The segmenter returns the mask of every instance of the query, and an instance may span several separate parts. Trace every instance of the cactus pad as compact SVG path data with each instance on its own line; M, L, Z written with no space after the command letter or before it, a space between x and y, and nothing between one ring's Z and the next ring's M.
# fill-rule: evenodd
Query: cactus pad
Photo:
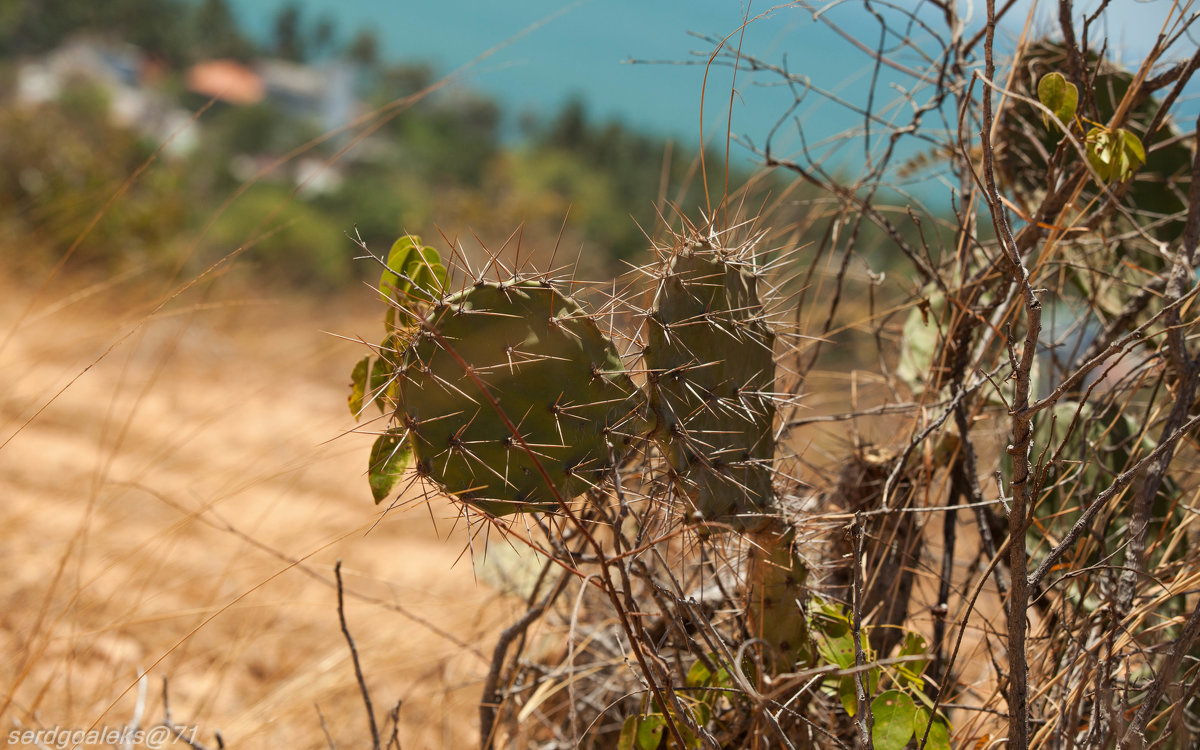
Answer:
M678 250L664 265L648 325L648 346L644 355L649 374L651 408L658 421L654 433L673 470L704 520L742 525L774 504L772 477L774 402L774 335L763 317L753 268L729 252L697 242Z
M558 501L583 493L629 447L641 410L641 394L627 374L613 345L577 302L542 280L479 283L434 305L405 355L398 414L410 434L419 472L464 501L495 515L526 511L558 510ZM554 485L548 486L543 469Z

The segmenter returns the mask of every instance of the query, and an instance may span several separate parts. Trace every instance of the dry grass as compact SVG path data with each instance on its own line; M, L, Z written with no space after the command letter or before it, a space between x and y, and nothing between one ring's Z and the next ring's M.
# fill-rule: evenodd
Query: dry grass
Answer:
M143 317L158 291L124 286L86 297L56 311L53 304L84 285L67 280L34 302L31 316L19 320L34 290L8 280L0 289L0 319L11 338L0 353L0 422L0 488L5 518L0 530L5 576L0 585L0 650L5 661L3 727L123 727L136 712L139 673L148 675L143 727L162 720L161 679L168 676L174 722L200 727L195 739L214 747L216 730L234 747L325 747L318 706L338 746L360 746L370 736L347 645L339 632L332 565L345 558L347 613L380 718L399 700L399 740L407 747L466 746L477 738L476 708L489 645L512 614L504 598L476 580L450 505L434 503L435 526L422 505L378 519L362 477L370 436L343 433L352 425L342 384L359 347L322 332L374 335L378 317L368 295L316 304L292 300L226 304L217 288L181 299L156 318ZM100 360L104 351L136 325L140 328Z

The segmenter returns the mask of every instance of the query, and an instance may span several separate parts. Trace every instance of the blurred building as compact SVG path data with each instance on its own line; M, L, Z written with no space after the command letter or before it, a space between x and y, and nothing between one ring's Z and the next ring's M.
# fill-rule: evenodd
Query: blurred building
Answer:
M283 60L271 59L258 62L255 67L262 80L267 98L285 112L294 116L314 119L322 131L330 131L342 127L352 121L356 113L357 102L354 96L354 69L352 65L336 61L313 66Z
M158 78L157 65L133 45L107 42L78 36L40 58L21 62L16 71L16 99L18 103L31 106L58 100L74 86L90 86L102 92L107 99L109 116L114 124L129 128L150 139L164 144L164 152L171 156L191 153L198 143L198 134L191 113L147 83Z
M75 86L88 86L102 93L112 123L129 128L156 143L163 143L167 155L188 155L198 146L202 131L193 114L157 85L162 76L161 67L134 45L114 43L88 37L74 38L42 57L21 62L16 72L16 101L28 107L59 100ZM308 121L325 133L349 125L361 107L354 94L354 65L334 60L315 66L274 59L261 60L248 65L228 58L200 61L182 72L186 92L237 107L267 103L289 117ZM310 194L337 190L344 177L337 165L325 166L324 160L309 156L275 171L268 167L277 157L271 154L240 154L231 166L237 176L247 178L255 176L290 180Z
M185 85L189 91L204 97L239 105L255 104L261 102L265 95L265 86L262 76L250 68L234 60L219 59L199 62L188 69L185 75Z

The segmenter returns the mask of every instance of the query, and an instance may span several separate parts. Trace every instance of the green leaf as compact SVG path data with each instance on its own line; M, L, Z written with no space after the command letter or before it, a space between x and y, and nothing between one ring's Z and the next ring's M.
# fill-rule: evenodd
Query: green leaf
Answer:
M448 273L437 252L434 248L426 246L418 249L408 255L403 273L411 284L411 289L421 298L431 301L440 297L444 294L448 281Z
M444 266L439 263L423 264L413 269L410 278L412 282L413 294L424 300L430 301L441 297L444 290L447 272Z
M920 688L924 684L921 676L928 663L927 659L923 660L897 663L895 668L902 678L915 688ZM920 635L911 631L906 633L905 640L899 653L899 657L905 657L923 655L927 652L928 646L926 640Z
M400 338L394 334L390 334L381 343L379 348L380 357L375 360L370 370L369 385L369 392L382 413L394 409L396 405L397 384L394 379L400 354Z
M409 235L405 235L396 241L390 249L386 265L386 270L382 273L379 284L380 291L387 300L400 300L404 298L411 286L406 279L408 270L414 261L414 255L420 263L420 254L417 243L418 239Z
M1126 129L1118 129L1117 133L1124 156L1124 162L1128 169L1127 173L1122 173L1121 180L1126 180L1146 163L1146 154L1141 140L1133 133Z
M666 729L666 719L660 714L653 713L646 716L638 723L636 734L636 747L640 750L657 750L662 742Z
M368 477L374 499L377 504L387 497L399 478L410 463L413 453L412 448L406 439L407 431L399 429L391 429L376 440L371 450Z
M813 613L813 623L814 627L836 637L850 627L850 620L842 605L817 599L817 605Z
M710 680L713 675L703 660L697 660L695 664L690 668L687 675L685 684L689 687L702 687L709 686ZM715 662L715 655L710 655L709 659Z
M1109 143L1110 138L1107 129L1100 127L1092 127L1085 137L1086 153L1089 163L1103 182L1107 183L1111 181L1112 169L1111 165L1112 155Z
M818 635L817 642L819 656L827 663L835 665L843 669L853 667L855 663L855 651L852 633L848 631L837 637L832 637L823 633Z
M1075 116L1078 102L1078 90L1076 86L1068 81L1061 73L1053 72L1044 76L1038 84L1037 91L1040 102L1047 108L1052 111L1062 124L1069 127ZM1048 118L1043 114L1043 121L1049 129L1050 125Z
M359 361L354 367L351 374L351 392L348 398L348 402L351 413L357 422L361 414L368 378L370 357L368 356Z
M716 673L711 671L702 660L698 660L689 670L685 684L689 687L709 687L728 688L733 686L734 681L728 669L724 666L718 666ZM746 658L743 663L742 668L744 675L752 682L757 679L754 662ZM708 657L711 663L718 665L722 664L715 653L710 653Z
M375 402L382 412L384 409L384 399L381 397L380 390L386 386L393 370L392 364L385 356L374 360L371 368L369 382L369 391L372 395Z
M874 727L872 733L872 741L876 750L902 750L912 737L914 730L916 707L911 697L906 693L896 690L889 690L882 693L873 700L871 705L874 718Z
M838 686L838 694L844 708L849 716L854 717L858 709L855 680L855 674L841 676ZM880 668L874 667L866 672L866 691L868 699L874 694L878 687L881 674Z
M381 275L379 289L386 299L403 303L408 297L415 296L424 301L431 301L444 295L448 282L448 272L435 248L419 245L420 239L412 235L406 235L394 243L388 255L387 268Z
M926 750L950 750L950 731L948 723L941 715L935 715L925 746ZM931 714L929 710L923 707L917 707L914 714L913 733L918 743L924 737L926 726L929 722Z
M624 720L620 734L618 739L617 750L635 750L635 745L639 720L639 716L631 715Z
M1123 128L1114 131L1101 127L1093 127L1085 137L1087 158L1099 177L1107 184L1124 181L1130 178L1145 162L1146 157L1143 145L1136 135Z
M844 709L849 716L854 717L857 713L857 699L855 679L855 675L844 675L839 679L838 686L838 696Z

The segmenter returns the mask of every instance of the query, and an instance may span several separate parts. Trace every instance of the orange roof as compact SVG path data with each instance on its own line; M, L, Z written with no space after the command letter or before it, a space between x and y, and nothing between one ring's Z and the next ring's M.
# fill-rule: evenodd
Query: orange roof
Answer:
M234 60L218 59L198 63L189 68L186 74L186 85L189 91L202 95L237 104L252 104L261 101L264 96L264 85L260 76L252 70Z

